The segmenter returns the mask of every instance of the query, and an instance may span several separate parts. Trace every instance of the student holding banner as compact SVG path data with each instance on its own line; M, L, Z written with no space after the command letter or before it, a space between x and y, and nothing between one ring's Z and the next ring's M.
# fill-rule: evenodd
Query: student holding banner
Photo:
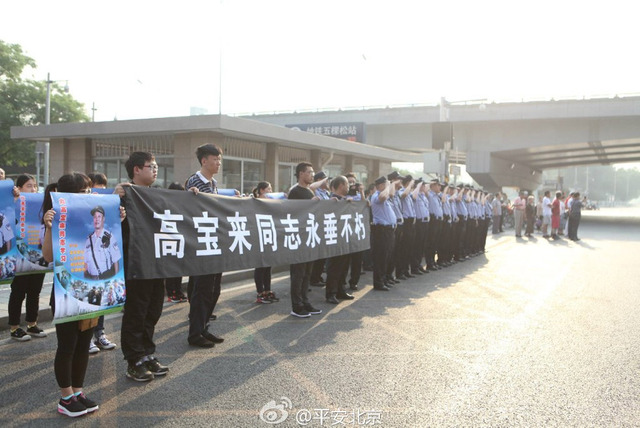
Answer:
M307 318L314 314L319 314L323 311L313 307L310 303L307 296L310 278L313 262L307 262L303 263L290 264L290 284L292 305L292 309L290 315L301 318ZM319 187L327 180L325 179L314 183L314 172L312 164L306 162L302 162L297 165L295 175L299 182L289 190L288 200L303 199L301 200L319 199L314 194L315 188ZM316 186L311 186L313 182Z
M45 275L45 273L36 273L32 274L16 276L12 281L8 307L10 334L11 338L18 341L26 341L31 339L31 337L46 337L47 335L44 331L37 326L37 322L39 310L39 299ZM14 187L14 195L17 199L21 193L37 193L38 187L34 176L27 174L21 174L16 181L16 187ZM25 299L26 296L26 319L27 327L26 332L20 327L20 323L22 304Z
M155 376L162 376L168 374L169 367L162 365L154 355L156 348L153 338L155 327L162 313L164 298L164 279L127 279L126 284L126 299L122 321L121 334L121 344L124 357L128 364L126 376L133 380L143 382L153 380ZM132 152L125 164L128 175L132 182L123 184L149 187L154 183L157 177L158 166L153 155L147 152ZM129 226L127 220L123 224L123 233L125 270L127 265L129 240ZM123 197L125 194L121 184L116 187L116 193Z
M274 302L278 302L279 300L271 289L271 266L259 267L254 269L254 280L256 287L257 294L256 303L267 304ZM264 182L259 182L252 192L254 198L259 199L268 199L268 194L272 193L272 187L270 183L263 181Z
M90 327L84 328L88 320L59 323L55 325L58 345L54 365L55 376L61 393L61 397L58 404L58 412L71 417L77 417L97 410L99 406L82 392L88 361L89 344L94 330ZM53 262L52 227L53 220L56 213L52 208L51 192L56 190L56 184L47 186L42 210L44 213L43 220L45 227L45 235L43 243L43 257L48 262ZM85 193L90 190L91 180L85 175L78 172L60 177L57 184L57 191L68 193ZM52 287L51 304L53 313L55 313L55 306L54 287Z
M222 272L204 275L192 276L188 279L190 285L189 298L190 306L188 343L192 346L210 348L224 341L224 339L209 332L208 327L208 322L214 310L220 295ZM222 150L213 144L205 144L197 148L196 155L201 166L200 170L191 176L187 181L185 188L196 193L200 193L218 194L217 183L213 176L218 173L222 160Z

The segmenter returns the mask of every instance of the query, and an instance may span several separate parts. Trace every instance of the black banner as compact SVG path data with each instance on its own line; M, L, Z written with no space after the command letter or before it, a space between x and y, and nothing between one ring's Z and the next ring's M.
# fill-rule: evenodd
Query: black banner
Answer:
M132 186L126 188L125 204L130 231L127 272L127 279L165 278L225 272L250 268L300 263L369 249L369 212L365 202L296 200L278 200L226 197L215 195Z

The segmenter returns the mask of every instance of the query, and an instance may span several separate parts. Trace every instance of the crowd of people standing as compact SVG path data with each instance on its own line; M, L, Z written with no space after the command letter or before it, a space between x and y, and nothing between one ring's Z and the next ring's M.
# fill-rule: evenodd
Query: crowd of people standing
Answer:
M502 232L505 212L513 209L516 237L531 236L537 226L546 238L556 239L563 234L576 241L582 206L579 193L573 193L566 199L560 191L552 201L547 191L535 205L535 198L522 191L511 204L502 194L492 194L468 185L451 185L436 179L427 181L394 171L375 180L366 191L352 172L331 178L324 172L315 172L312 163L300 162L295 171L297 182L286 194L274 194L271 184L265 181L258 183L251 196L255 198L287 198L293 200L365 201L370 210L371 250L289 265L291 317L306 318L323 313L309 299L310 286L325 287L324 302L334 305L342 301L355 299L364 265L373 270L373 290L388 292L403 280L443 269L484 253L488 231L493 221L493 235ZM126 279L126 299L120 337L120 346L127 364L126 377L141 383L169 374L170 369L157 359L153 332L161 316L166 294L170 302L189 302L189 326L186 341L192 347L211 348L225 340L210 330L211 321L217 319L213 313L220 296L223 272L189 277L186 297L182 289L182 278ZM84 395L83 389L89 354L117 348L105 335L104 318L88 322L78 321L56 324L57 348L54 369L61 395L57 410L61 413L73 417L96 411L99 405ZM19 341L47 336L37 325L37 304L44 274L15 277L9 304L11 337ZM76 193L90 192L91 187L106 187L106 177L99 173L90 174L74 173L65 175L47 187L42 211L43 233L42 239L43 257L48 262L52 261L51 225L55 215L49 195L53 191ZM169 188L196 193L218 194L216 176L222 163L222 150L214 145L206 144L197 148L196 155L201 168L185 180L185 186L174 182ZM126 186L152 186L156 180L158 168L152 153L132 152L125 164L130 182L117 185L115 193L124 199ZM256 267L254 273L257 304L279 302L271 287L271 267ZM130 223L122 206L123 266L127 267ZM38 190L34 177L26 175L18 177L14 194ZM21 305L26 295L27 301L26 331L19 326ZM52 310L56 302L52 294Z

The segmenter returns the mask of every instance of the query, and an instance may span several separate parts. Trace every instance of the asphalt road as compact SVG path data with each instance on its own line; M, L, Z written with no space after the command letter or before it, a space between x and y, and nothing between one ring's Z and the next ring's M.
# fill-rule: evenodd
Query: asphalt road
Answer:
M311 299L324 313L306 320L289 317L288 277L281 275L273 283L282 302L266 305L253 304L254 290L251 281L226 285L211 329L227 339L211 350L191 349L186 343L188 303L166 306L156 332L159 359L172 369L167 377L140 385L125 378L121 350L103 351L91 358L84 391L101 405L97 412L73 421L56 413L58 393L53 372L55 333L48 325L49 337L24 343L0 342L0 426L96 426L142 427L149 426L192 426L237 427L300 426L310 417L307 426L364 426L366 422L386 427L467 426L640 426L640 285L640 219L613 219L601 213L580 227L581 242L517 239L506 234L489 239L489 253L453 267L403 282L388 293L372 291L370 272L362 279L366 284L353 301L334 306L324 303L323 289L313 288ZM119 344L120 315L107 319L107 335ZM287 419L276 426L265 420Z

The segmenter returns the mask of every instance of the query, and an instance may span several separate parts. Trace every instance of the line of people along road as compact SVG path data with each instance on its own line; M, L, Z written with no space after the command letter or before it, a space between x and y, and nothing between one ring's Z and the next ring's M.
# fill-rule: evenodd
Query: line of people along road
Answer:
M263 182L256 187L252 196L304 200L332 199L340 201L367 200L371 210L371 250L333 257L328 259L290 265L290 279L291 317L307 318L323 313L309 297L310 286L325 286L325 302L332 305L355 298L353 292L358 290L363 264L373 269L373 290L388 291L401 281L444 268L484 252L488 227L491 217L491 195L470 186L450 186L437 180L428 182L408 176L403 177L396 171L376 179L367 194L351 173L331 179L323 172L315 173L311 162L302 162L295 167L297 182L286 195L273 193L269 183ZM126 299L120 334L123 357L127 361L126 378L143 383L169 374L170 368L159 361L154 336L155 328L161 315L166 292L171 302L185 302L180 278L143 280L126 279ZM115 345L106 338L103 322L82 320L55 325L58 342L54 370L61 394L58 406L59 413L74 417L95 411L99 406L84 394L84 380L90 351L115 349ZM223 273L189 277L187 297L190 303L187 343L194 347L209 349L225 340L210 330L215 308L219 299ZM46 188L43 209L43 255L46 261L52 261L51 226L54 216L49 195L53 191L76 193L90 192L91 187L103 184L103 175L66 174ZM197 148L196 156L201 168L187 179L185 186L174 186L179 190L212 194L218 193L216 176L222 163L222 149L207 143ZM116 194L125 197L124 186L152 186L156 180L158 168L153 154L146 152L132 152L125 164L130 182L117 185ZM258 303L273 303L279 300L271 289L271 268L257 268L254 276ZM124 266L128 266L129 222L121 206ZM37 328L35 310L30 305L27 330ZM19 326L12 317L12 337ZM105 215L99 210L94 210L93 216ZM321 277L326 271L326 281Z

